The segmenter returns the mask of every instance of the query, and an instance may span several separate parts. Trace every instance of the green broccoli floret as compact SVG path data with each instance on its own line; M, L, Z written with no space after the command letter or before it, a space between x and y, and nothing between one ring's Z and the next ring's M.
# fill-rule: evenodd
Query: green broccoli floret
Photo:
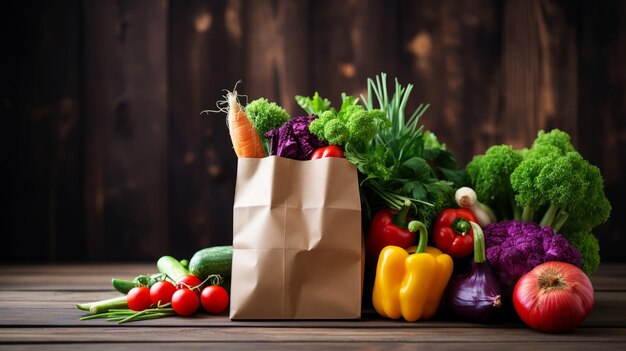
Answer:
M576 232L562 234L580 253L583 259L582 270L588 275L594 272L600 264L600 257L599 253L600 247L597 238L592 233L584 231L578 231Z
M585 185L580 174L575 171L582 159L576 151L565 153L561 150L572 149L567 145L556 145L552 143L534 143L524 159L511 175L511 185L516 194L515 198L519 206L525 208L521 220L532 221L534 212L545 206L549 207L540 223L542 225L550 225L559 209L570 204L581 196ZM553 140L561 140L569 144L568 138L552 139ZM550 138L544 134L543 138Z
M343 146L350 144L358 148L370 142L376 135L380 129L385 128L389 126L389 122L384 111L378 110L374 110L368 111L361 106L356 104L357 99L344 95L342 107L340 111L336 113L331 109L320 113L319 117L309 125L309 131L321 140L328 142L331 145L339 145Z
M534 149L535 148L548 145L553 146L559 148L560 152L564 154L568 152L574 152L576 151L571 142L571 138L569 134L558 129L555 129L547 133L543 130L539 131L538 135L536 139L533 144Z
M350 138L349 131L345 124L338 118L334 118L325 123L324 128L324 133L323 140L325 140L331 145L343 145Z
M246 106L245 111L252 124L262 139L264 139L264 136L268 131L279 127L291 118L285 109L273 102L270 103L266 98L261 98L251 102Z
M321 113L318 118L312 121L309 125L309 131L313 134L319 139L324 140L324 128L326 124L331 120L337 118L336 114L330 110Z
M545 208L545 213L539 224L552 226L557 232L564 223L571 222L577 225L578 230L587 230L607 220L610 210L610 205L604 194L602 177L597 167L590 164L574 149L567 134L559 130L554 130L548 133L540 132L537 139L520 164L511 175L511 182L513 189L517 194L516 200L520 206L524 206L524 213L521 219L528 221L533 220L532 212Z
M610 204L604 193L604 181L601 175L599 168L583 160L576 172L581 174L586 185L585 191L578 199L568 206L561 217L561 220L554 224L555 230L558 230L565 223L564 231L577 231L584 230L589 231L596 226L605 222L608 218L612 209Z
M367 111L361 106L356 105L348 108L344 116L349 133L350 134L348 142L352 144L361 145L370 142L376 135L379 129L389 127L389 122L383 110L377 110Z
M489 148L484 155L475 156L471 162L467 165L467 171L470 176L473 187L476 192L479 201L495 209L498 213L498 218L510 218L515 216L506 210L512 206L516 207L513 200L514 196L510 178L512 173L519 165L522 161L523 157L520 151L513 150L511 146L507 145L497 145ZM518 210L514 207L514 212Z

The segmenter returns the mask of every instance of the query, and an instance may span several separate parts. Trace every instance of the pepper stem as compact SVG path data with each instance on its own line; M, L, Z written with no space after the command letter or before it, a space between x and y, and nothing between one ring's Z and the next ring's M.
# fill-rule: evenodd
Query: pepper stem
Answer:
M411 202L409 200L405 200L405 201L398 214L395 219L395 223L398 227L405 228L408 214L408 212L411 206Z
M416 253L422 253L426 252L426 249L428 241L428 234L426 226L421 221L414 220L408 223L408 230L411 232L415 232L419 230L419 239L416 251Z
M482 263L486 261L485 247L484 234L482 229L477 223L469 222L473 230L474 236L474 263Z
M457 217L457 219L456 217L451 225L451 227L456 233L464 235L469 232L470 228L470 222L467 220L463 218Z

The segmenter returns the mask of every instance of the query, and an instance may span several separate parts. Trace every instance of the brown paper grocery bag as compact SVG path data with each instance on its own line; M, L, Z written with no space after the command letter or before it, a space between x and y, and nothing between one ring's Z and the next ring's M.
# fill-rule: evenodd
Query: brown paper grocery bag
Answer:
M362 285L362 255L361 212L357 172L354 166L343 158L329 158L307 161L300 161L273 156L259 159L239 159L234 205L233 253L230 312L230 319L349 319L360 318Z

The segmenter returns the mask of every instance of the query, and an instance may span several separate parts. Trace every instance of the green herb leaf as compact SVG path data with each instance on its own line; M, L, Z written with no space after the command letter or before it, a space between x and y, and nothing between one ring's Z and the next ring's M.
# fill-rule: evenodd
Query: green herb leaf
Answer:
M399 173L402 177L407 178L419 180L427 180L432 177L432 173L431 168L427 161L422 158L418 157L413 157L401 163L399 170Z

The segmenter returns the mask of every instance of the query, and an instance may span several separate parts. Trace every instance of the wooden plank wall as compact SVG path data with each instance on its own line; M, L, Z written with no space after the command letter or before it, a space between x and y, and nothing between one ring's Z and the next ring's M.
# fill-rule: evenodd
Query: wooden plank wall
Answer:
M463 164L494 143L508 143L518 147L529 144L541 128L560 128L569 132L583 156L601 168L613 209L613 218L597 230L605 260L623 260L626 241L618 224L626 209L626 65L626 1L451 0L435 1L224 0L160 1L139 0L54 2L41 0L3 5L1 26L5 53L1 58L0 109L4 126L3 199L1 260L6 261L147 260L167 253L186 258L198 248L231 242L232 197L237 162L232 152L223 115L199 113L213 108L224 92L241 79L239 89L251 99L262 96L278 101L294 114L300 113L292 96L318 91L336 102L341 92L364 93L366 78L383 71L415 85L411 107L422 101L432 104L422 122L454 150Z

